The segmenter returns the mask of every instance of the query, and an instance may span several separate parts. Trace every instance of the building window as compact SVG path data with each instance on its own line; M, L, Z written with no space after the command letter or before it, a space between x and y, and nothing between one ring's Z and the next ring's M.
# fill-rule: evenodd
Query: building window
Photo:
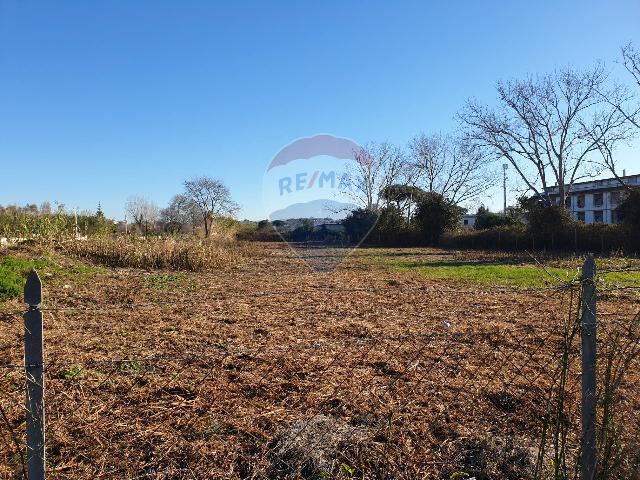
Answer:
M572 205L572 198L571 196L567 196L565 200L565 207L568 209L570 209Z
M593 212L594 218L594 223L603 223L603 211L601 210L597 210Z
M469 224L469 220L465 219L464 221L464 225L468 225Z
M617 205L620 203L621 199L621 192L617 191L613 192L611 192L609 196L610 200L610 203L613 205Z
M593 199L594 197L594 206L597 207L602 207L603 203L603 193L595 193Z
M584 223L585 221L585 212L577 212L577 220L580 221Z
M612 222L613 224L617 224L621 222L620 221L619 215L617 209L615 209L611 211Z
M585 206L585 198L584 194L581 194L577 196L577 207L580 208L584 208Z

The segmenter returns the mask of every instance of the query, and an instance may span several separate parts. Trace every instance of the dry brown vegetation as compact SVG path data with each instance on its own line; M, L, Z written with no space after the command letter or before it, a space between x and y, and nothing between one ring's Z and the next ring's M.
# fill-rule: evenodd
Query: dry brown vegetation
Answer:
M159 237L139 238L131 236L114 238L106 237L99 237L84 241L70 241L60 244L60 248L65 254L107 266L114 267L129 267L147 269L171 269L195 271L232 267L238 265L250 250L246 244L240 244L225 239L211 238L196 240L189 238L172 237L166 238Z
M44 273L47 377L48 455L50 479L181 479L372 478L387 479L448 478L455 472L465 472L479 479L532 479L550 389L562 350L572 292L543 289L530 292L445 281L370 266L366 259L372 255L403 255L403 251L362 250L332 273L314 273L283 245L261 246L261 254L241 258L234 268L196 273L171 271L149 272L126 268L101 269L83 277ZM20 476L20 457L12 439L12 432L23 442L22 373L17 368L0 371L0 405L6 418L0 420L0 479ZM0 364L20 365L22 325L17 301L1 307L5 314L0 324ZM640 380L637 367L622 385L626 397L618 412L628 420L622 425L626 449L637 452ZM637 296L612 292L601 299L603 332L637 308ZM575 444L579 431L577 358L574 344L565 418L570 446ZM410 256L449 255L440 251L412 249ZM551 459L543 458L547 470Z

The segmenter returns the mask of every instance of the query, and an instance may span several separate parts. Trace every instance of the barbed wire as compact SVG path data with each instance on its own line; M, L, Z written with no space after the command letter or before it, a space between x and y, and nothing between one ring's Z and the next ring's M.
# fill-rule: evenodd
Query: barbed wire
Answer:
M319 291L329 291L342 294L357 293L368 293L372 294L387 293L424 293L478 295L486 293L492 293L543 294L568 290L579 284L575 282L567 282L560 285L551 287L529 288L525 289L517 288L488 287L484 290L481 285L473 289L461 289L437 288L430 286L416 288L412 287L404 289L400 289L392 287L378 288L347 288L332 286L321 286L306 290L302 289L280 290L264 292L235 292L231 294L226 293L216 296L208 296L204 298L192 298L181 300L161 300L145 302L127 302L117 303L111 302L107 305L86 303L80 306L41 306L40 310L44 312L85 311L91 311L102 312L117 309L123 309L150 308L162 306L178 306L204 304L208 302L277 296L283 296L295 294L310 294ZM0 312L0 320L4 316L16 316L24 314L27 309L19 309Z

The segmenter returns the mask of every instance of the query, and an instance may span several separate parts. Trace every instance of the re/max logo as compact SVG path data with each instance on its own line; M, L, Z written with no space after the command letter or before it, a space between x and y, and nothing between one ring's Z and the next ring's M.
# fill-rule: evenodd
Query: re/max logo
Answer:
M315 171L310 177L307 172L298 173L294 176L281 177L279 180L279 192L280 196L294 191L300 191L313 188L315 185L318 188L336 188L336 181L339 189L349 189L350 183L347 174L343 173L337 182L338 174L334 171L323 172Z

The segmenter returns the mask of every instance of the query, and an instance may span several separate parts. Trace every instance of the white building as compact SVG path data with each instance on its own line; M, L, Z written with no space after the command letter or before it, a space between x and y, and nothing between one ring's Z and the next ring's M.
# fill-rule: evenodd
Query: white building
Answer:
M618 219L616 209L623 200L625 190L618 179L611 178L577 183L573 185L566 200L566 205L574 219L590 224L597 223L604 223L609 224L618 223ZM626 185L640 187L640 175L622 176L621 179ZM552 201L559 202L559 187L555 186L547 189Z
M466 214L461 217L460 224L461 227L467 229L472 229L475 227L476 219L477 215L473 214Z

